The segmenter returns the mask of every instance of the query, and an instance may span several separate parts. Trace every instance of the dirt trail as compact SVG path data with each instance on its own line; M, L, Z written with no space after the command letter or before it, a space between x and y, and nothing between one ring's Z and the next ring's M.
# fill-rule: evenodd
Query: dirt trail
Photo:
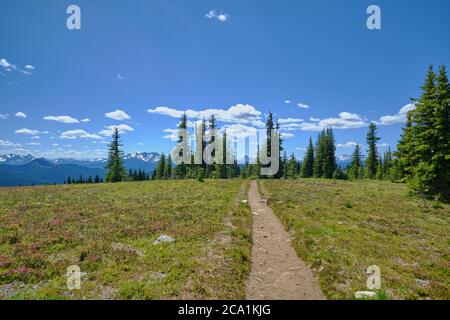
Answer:
M247 299L252 300L262 299L269 300L273 299L282 300L320 300L325 298L319 286L318 282L311 269L298 257L291 244L290 236L284 229L280 222L271 209L260 196L256 182L252 181L249 193L249 201L253 214L253 235L252 264L249 279L247 283L246 294Z

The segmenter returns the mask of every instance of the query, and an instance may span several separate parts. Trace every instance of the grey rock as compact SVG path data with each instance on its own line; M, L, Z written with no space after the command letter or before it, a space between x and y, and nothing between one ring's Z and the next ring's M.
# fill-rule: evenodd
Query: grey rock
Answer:
M166 243L170 243L175 242L175 239L167 235L163 235L165 234L161 235L152 243L155 244Z

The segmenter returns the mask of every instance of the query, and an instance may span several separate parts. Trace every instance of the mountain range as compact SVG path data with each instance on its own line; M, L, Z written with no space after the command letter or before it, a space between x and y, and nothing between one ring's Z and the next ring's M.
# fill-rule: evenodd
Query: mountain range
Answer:
M83 160L66 158L54 159L36 158L31 155L6 154L0 156L0 186L12 186L63 183L69 176L77 179L81 175L86 178L90 175L93 177L97 175L104 178L105 172L106 159ZM123 156L124 167L128 170L143 170L147 172L153 171L160 158L159 153L149 152L136 152Z

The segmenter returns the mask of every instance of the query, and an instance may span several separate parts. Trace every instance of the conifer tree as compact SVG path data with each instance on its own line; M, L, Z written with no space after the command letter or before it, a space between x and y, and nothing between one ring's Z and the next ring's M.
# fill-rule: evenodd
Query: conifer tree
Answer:
M166 166L166 158L164 153L162 153L156 169L156 179L163 179L165 178Z
M412 138L412 142L408 148L411 152L411 173L408 178L409 186L415 193L428 197L435 197L445 201L449 199L449 183L450 179L449 166L449 130L450 126L449 111L449 86L445 66L441 67L438 76L436 76L431 65L428 71L425 83L422 87L423 92L421 98L416 101L416 108L412 113L412 127L411 132Z
M119 147L121 147L120 140L120 135L117 127L115 127L112 137L112 141L109 145L108 157L108 161L106 167L107 172L106 177L106 182L118 182L124 180L125 176L125 169L123 166L122 158L123 154Z
M334 171L336 170L337 166L336 162L335 149L336 151L335 145L334 136L332 128L328 128L326 131L325 146L325 155L323 163L323 174L324 178L330 179L333 178Z
M314 173L313 172L314 177L318 178L322 178L324 175L323 168L326 157L326 153L327 153L326 149L327 143L326 132L324 128L321 133L319 133L316 145L315 153L314 158L314 165L313 169Z
M376 179L377 168L379 161L379 157L377 149L377 142L381 139L377 135L377 129L376 124L372 122L369 126L369 131L368 131L366 139L368 147L368 154L366 160L366 166L367 178L372 179Z
M98 175L96 175L94 179L94 183L100 183L100 179Z
M72 181L70 176L68 176L67 183L68 184L72 184Z
M312 140L310 136L309 143L309 144L305 155L303 163L301 167L301 176L304 178L309 178L313 177L314 171L314 160L315 162L314 155L314 148Z
M178 179L185 179L187 174L187 167L191 164L187 164L183 163L177 164L174 170L174 176ZM184 113L181 118L178 126L179 130L180 130L178 135L179 137L177 143L181 143L182 141L181 130L187 130L187 124L188 120L186 114ZM183 159L183 154L188 151L186 150L180 150L179 157Z
M362 160L361 149L358 143L356 145L351 158L351 162L349 170L349 174L351 178L356 179L360 178L360 170L362 167L362 163L361 158Z
M297 178L298 173L297 168L298 162L296 158L294 153L292 153L286 167L286 177L290 179L294 179Z
M165 171L165 175L166 179L171 179L172 177L173 164L172 159L170 153L169 156L167 158L167 162Z

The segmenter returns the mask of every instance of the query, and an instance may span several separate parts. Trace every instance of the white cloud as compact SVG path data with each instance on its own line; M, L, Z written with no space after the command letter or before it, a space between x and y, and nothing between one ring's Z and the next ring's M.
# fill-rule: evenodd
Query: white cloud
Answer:
M285 100L284 102L285 104L289 104L292 102L289 100Z
M237 104L226 110L222 109L208 109L200 111L190 110L179 110L172 108L162 106L147 110L147 112L164 115L176 118L180 118L186 112L187 117L197 119L208 118L214 114L219 122L220 121L230 123L250 124L257 127L264 127L265 124L261 121L262 115L260 111L256 110L256 108L247 104Z
M33 136L39 133L39 131L38 130L34 130L25 128L21 129L15 131L16 134L33 135Z
M79 138L84 139L91 139L100 140L103 138L98 135L89 133L84 130L80 129L76 129L78 130L71 130L62 132L59 138L62 139L69 139L74 140Z
M287 133L283 132L281 133L280 134L281 138L285 139L289 139L295 137L295 135L291 133Z
M35 135L37 136L32 136L31 139L40 139L40 136L39 136Z
M307 148L303 147L298 147L294 150L301 151L307 151Z
M21 73L27 75L32 75L32 72L24 70L20 70Z
M407 113L410 111L415 110L416 106L414 103L410 103L401 108L397 114L393 115L388 115L380 117L379 121L376 121L377 124L382 125L391 125L401 123L405 123L407 119Z
M366 122L360 115L354 113L344 112L340 112L338 118L314 119L318 121L312 122L304 122L299 124L299 129L305 131L320 131L325 128L331 127L334 129L353 129L360 128L368 126Z
M227 14L221 13L217 13L216 10L210 10L206 15L205 13L205 17L209 19L216 19L221 22L225 22L229 19L229 15Z
M86 123L90 122L91 120L88 118L84 118L86 119L82 119L81 122Z
M318 122L321 120L318 118L311 117L310 116L309 121L314 122Z
M222 22L226 22L227 21L229 16L226 14L221 14L217 16L217 19Z
M297 106L304 109L309 109L310 107L308 105L300 103L297 103Z
M139 142L138 145L143 146L144 146L144 143L143 142Z
M0 147L22 147L22 145L21 144L17 144L10 141L4 140L0 140Z
M120 121L124 120L128 120L132 118L125 112L121 110L116 110L111 112L105 113L105 117L115 120Z
M26 64L25 69L32 70L36 69L35 68L35 67L31 65L27 65Z
M278 122L280 125L292 123L299 123L304 121L303 119L295 118L281 118L283 119L279 119Z
M79 120L74 118L70 116L47 116L43 118L45 120L54 121L67 124L75 124L80 122Z
M27 115L25 113L21 112L17 112L15 115L15 117L22 118L27 118Z
M99 131L99 134L105 136L111 136L113 133L115 128L117 128L119 132L119 133L123 134L127 132L131 132L135 130L131 126L124 124L118 124L120 125L115 125L105 126L106 129Z
M0 66L6 69L15 69L16 67L16 66L10 63L4 58L3 58L1 59L0 60Z
M55 146L59 146L59 144L58 143L54 143L51 145Z
M9 115L7 114L0 114L0 119L5 120L9 118Z
M389 144L385 143L380 143L376 145L378 146L376 147L386 148L390 146Z
M178 135L178 130L176 129L166 129L162 131L169 134L163 136L164 139L168 139L175 142L176 140L177 142L179 138Z
M347 142L343 144L337 144L336 147L339 148L353 148L358 144L355 142Z
M39 146L42 144L35 142L30 142L32 143L28 143L28 145L33 146Z
M228 136L232 137L232 136L237 138L239 139L246 138L252 136L256 136L257 134L257 129L253 127L248 126L241 124L231 124L233 125L229 125L225 126L226 131Z

